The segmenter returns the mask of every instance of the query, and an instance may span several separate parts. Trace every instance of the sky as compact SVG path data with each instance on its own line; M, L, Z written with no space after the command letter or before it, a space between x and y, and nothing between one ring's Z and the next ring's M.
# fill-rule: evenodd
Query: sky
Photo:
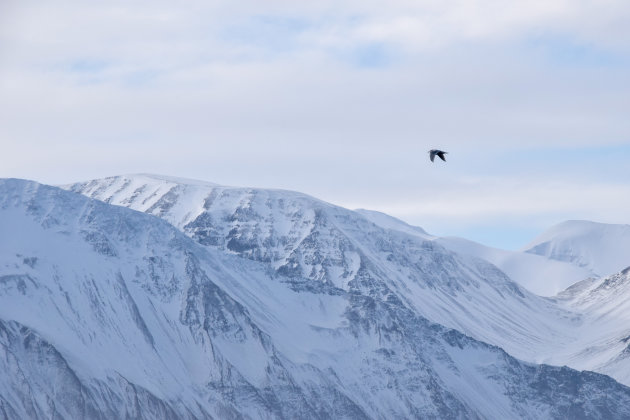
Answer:
M219 184L297 190L342 206L383 211L437 235L459 236L500 248L517 249L554 224L574 218L610 223L630 223L630 24L630 3L624 0L511 0L267 1L60 1L2 0L0 6L0 177L26 178L53 185L128 173L152 173L206 180ZM429 162L427 151L435 147L448 151L447 162Z

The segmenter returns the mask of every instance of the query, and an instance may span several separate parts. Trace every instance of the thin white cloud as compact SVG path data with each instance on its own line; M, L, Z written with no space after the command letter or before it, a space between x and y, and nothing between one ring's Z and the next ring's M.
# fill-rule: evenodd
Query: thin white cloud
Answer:
M534 216L544 214L574 214L581 213L585 217L589 216L601 220L620 223L628 219L627 210L630 206L630 185L595 183L569 183L540 180L525 184L521 178L510 183L503 180L499 182L475 182L459 188L452 188L447 191L425 190L423 195L397 203L380 204L376 202L371 203L373 207L391 214L396 214L405 219L414 218L420 220L426 216L435 219L437 215L447 223L453 221L461 222L475 220L483 223L505 215L513 217ZM610 207L611 201L617 204Z

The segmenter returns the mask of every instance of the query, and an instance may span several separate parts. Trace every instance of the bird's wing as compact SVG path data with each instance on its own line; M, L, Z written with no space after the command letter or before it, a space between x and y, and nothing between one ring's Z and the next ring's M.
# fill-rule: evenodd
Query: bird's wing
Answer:
M438 152L437 155L444 161L446 161L444 154L448 152Z
M430 159L433 163L436 153L436 152L432 150L430 152Z

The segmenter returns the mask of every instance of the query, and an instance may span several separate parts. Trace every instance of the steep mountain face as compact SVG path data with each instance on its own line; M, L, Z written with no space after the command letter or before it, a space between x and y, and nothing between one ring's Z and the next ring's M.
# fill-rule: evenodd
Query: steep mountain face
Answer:
M591 271L586 268L577 266L570 262L560 261L552 259L547 256L519 251L510 251L489 247L466 239L454 237L437 237L428 234L420 228L414 227L394 218L378 212L363 210L357 210L360 214L376 224L386 229L403 232L418 236L426 240L432 240L447 249L463 255L468 255L485 260L496 266L511 279L528 290L541 296L553 296L563 291L568 287L594 275Z
M586 221L568 221L553 227L536 238L524 248L525 252L545 256L552 259L569 262L575 265L590 270L591 276L600 277L607 276L620 271L630 265L630 225L605 224Z
M132 175L95 180L66 187L71 190L108 203L124 206L163 218L206 247L267 264L275 275L282 276L293 290L336 294L343 292L377 294L384 298L390 294L424 317L448 327L455 328L477 339L497 345L519 358L534 362L544 362L554 355L554 346L563 346L576 340L575 330L581 323L580 316L521 288L493 265L474 257L455 254L441 246L423 231L410 227L408 231L379 226L386 223L396 224L396 219L370 216L334 206L303 194L286 191L227 187L149 175Z
M630 382L630 316L630 267L620 272L607 277L598 279L592 278L579 283L568 289L557 297L568 308L587 314L585 321L592 333L582 338L581 350L568 356L577 361L576 366L584 366L584 355L596 355L597 371L613 375L620 380L626 383Z
M630 389L603 375L520 362L499 349L428 321L383 282L351 277L344 288L334 284L345 276L331 277L332 286L312 287L313 278L296 279L295 274L270 269L268 264L199 245L165 222L148 215L96 201L59 189L21 180L1 180L0 191L0 367L10 375L0 375L0 416L7 418L505 418L627 418L630 414Z
M9 418L228 418L261 411L299 418L301 407L270 406L276 400L304 401L306 397L300 389L280 386L291 378L268 338L251 320L245 309L211 281L210 277L225 277L214 265L206 253L199 251L191 241L165 222L123 209L105 205L58 189L10 179L0 184L0 271L0 360L5 373L0 381L0 412ZM257 373L247 369L248 360L231 355L233 345L237 346L260 361ZM256 374L276 385L264 396L249 382ZM225 392L234 392L230 399Z

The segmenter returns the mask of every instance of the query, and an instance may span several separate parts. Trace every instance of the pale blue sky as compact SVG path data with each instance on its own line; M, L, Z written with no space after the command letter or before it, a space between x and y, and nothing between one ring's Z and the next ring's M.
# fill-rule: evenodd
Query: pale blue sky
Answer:
M380 1L262 2L190 1L184 6L165 1L109 2L60 1L53 4L10 0L0 3L0 176L21 177L56 184L124 173L151 172L231 184L299 190L344 206L384 211L438 235L457 235L498 247L518 248L549 226L567 219L585 219L615 223L630 223L630 185L627 173L630 145L630 4L620 0L568 2L561 0L529 1ZM437 146L449 151L448 162L429 163L426 151Z

